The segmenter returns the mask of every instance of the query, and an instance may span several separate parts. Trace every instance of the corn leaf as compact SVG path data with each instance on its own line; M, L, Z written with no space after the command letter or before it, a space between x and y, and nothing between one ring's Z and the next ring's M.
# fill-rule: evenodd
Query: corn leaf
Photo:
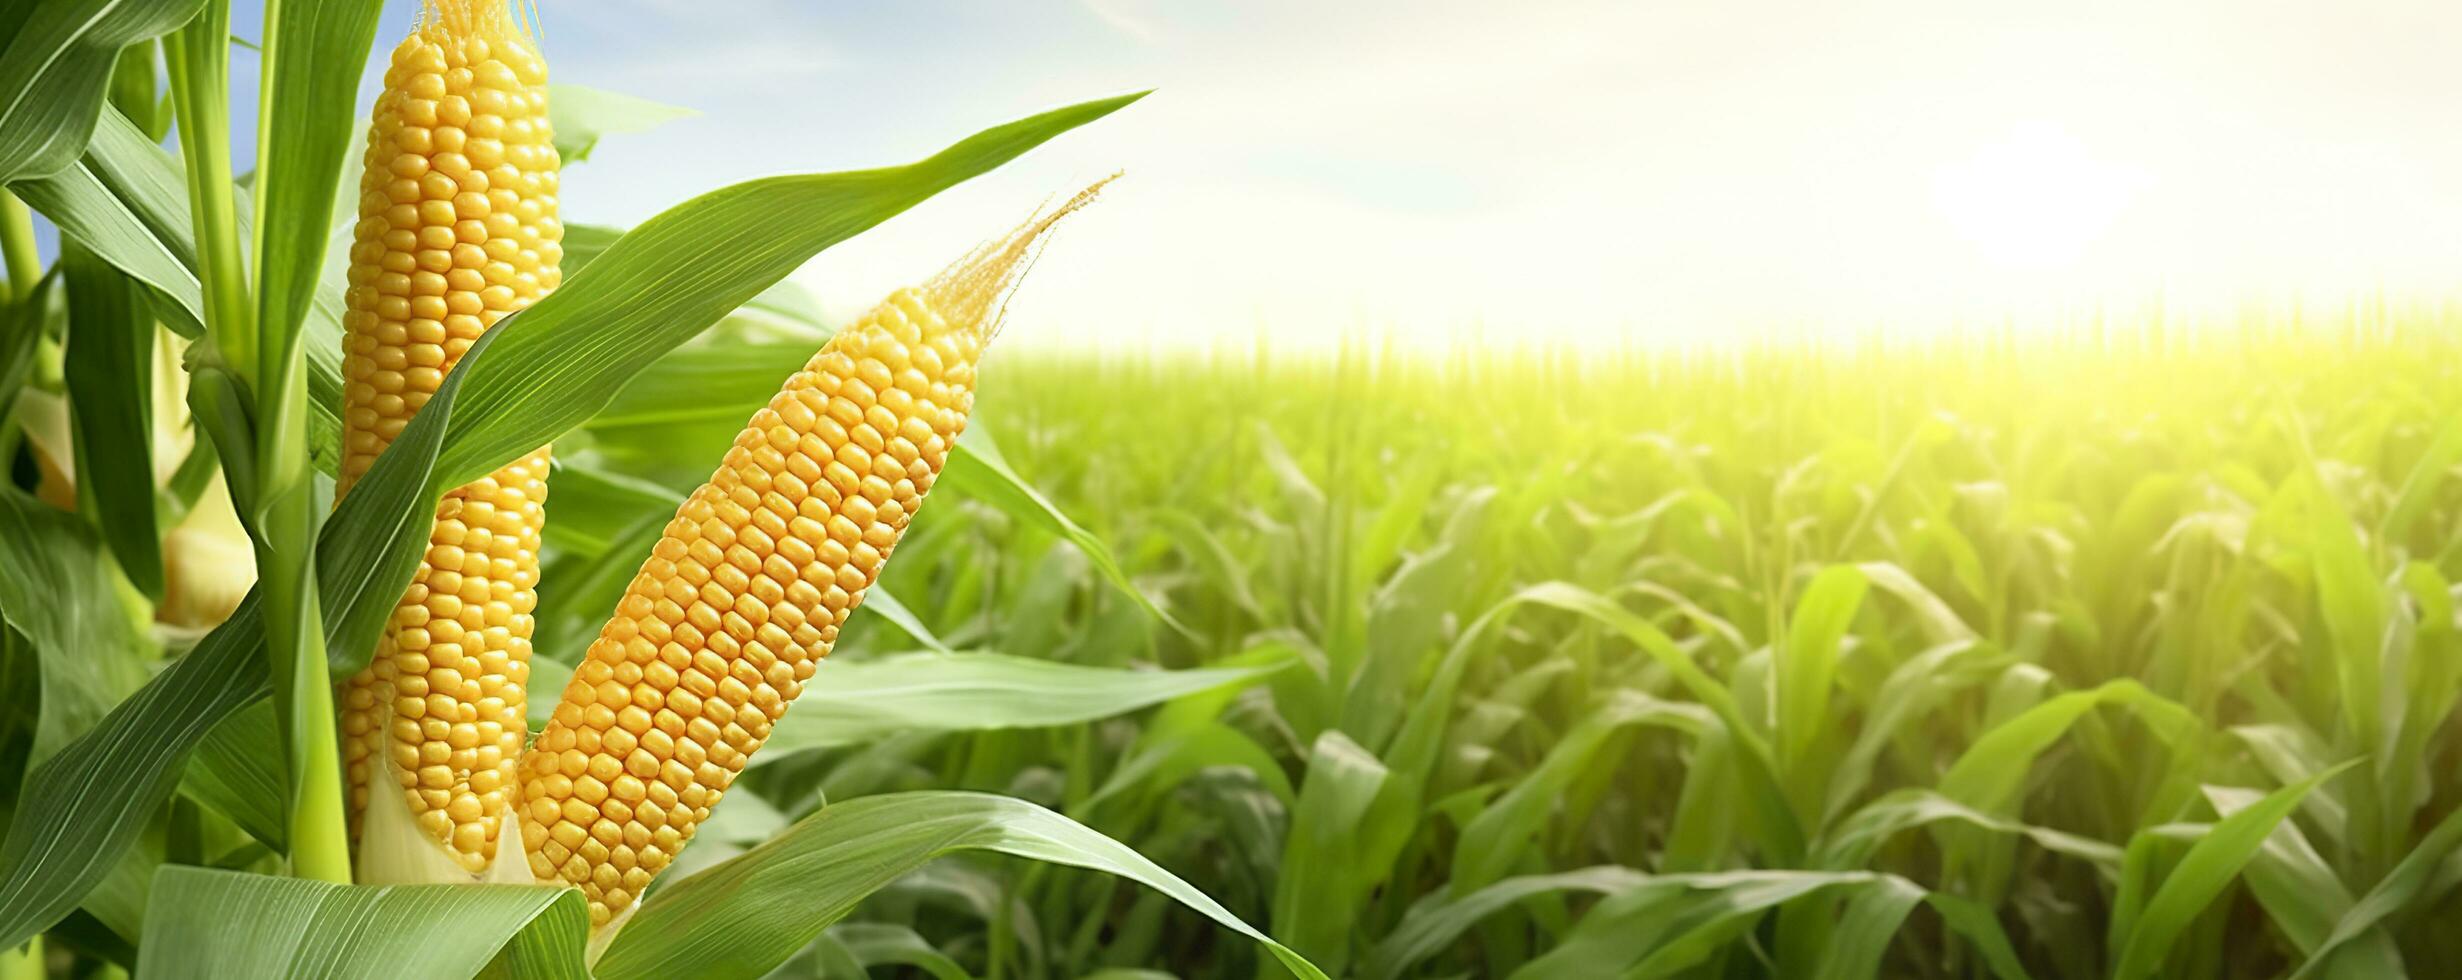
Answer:
M75 431L79 490L122 573L143 594L159 601L163 588L162 551L156 515L153 445L154 320L134 282L84 249L72 247L62 253L71 325L63 360Z
M1277 805L1288 808L1297 798L1279 760L1249 735L1226 724L1210 720L1191 727L1167 729L1152 725L1140 736L1140 743L1111 771L1099 788L1072 807L1072 812L1098 813L1113 801L1170 792L1203 771L1218 767L1243 771ZM1163 711L1207 697L1202 693L1177 700ZM1254 859L1265 861L1270 855L1259 853Z
M2172 943L2206 907L2234 881L2276 828L2298 805L2301 798L2327 780L2356 764L2348 761L2279 790L2217 822L2193 844L2125 930L2113 974L2116 980L2135 980L2156 975L2172 951Z
M2037 704L1978 737L1941 778L1938 789L1946 797L1986 813L2004 813L2014 806L2036 759L2091 710L2105 704L2120 704L2136 710L2156 733L2171 742L2202 726L2195 716L2176 703L2152 693L2134 681L2116 680L2091 690L2064 693Z
M547 543L561 555L592 559L605 556L616 542L636 533L638 526L648 519L663 524L683 502L684 492L574 459L570 454L556 458L550 484L556 511L545 532ZM601 606L589 617L595 620L608 606ZM631 557L646 555L647 544Z
M2332 764L2333 754L2320 738L2303 725L2287 720L2279 722L2234 727L2229 732L2246 746L2257 766L2277 782L2289 784ZM2330 843L2348 840L2349 809L2333 785L2323 786L2303 799L2302 810Z
M645 132L674 120L696 115L696 111L618 93L576 85L559 83L548 86L549 113L554 145L564 166L585 161L604 135Z
M379 980L409 976L468 977L497 964L496 975L519 978L587 978L580 952L590 924L580 892L543 887L484 885L361 886L167 865L155 878L156 912L148 918L137 971L147 977L369 978Z
M202 0L54 0L42 3L12 3L0 16L8 41L0 53L0 183L52 174L70 165L85 147L105 102L114 65L122 47L175 30L194 16Z
M0 411L13 411L21 391L32 370L40 343L47 333L46 310L63 271L56 265L24 293L26 298L14 303L0 302L0 371Z
M1611 896L1701 888L1710 890L1752 885L1751 879L1725 875L1649 875L1623 867L1601 866L1556 873L1507 878L1455 899L1432 895L1414 906L1371 954L1362 975L1365 980L1388 980L1409 974L1412 967L1444 951L1479 921L1525 899L1563 891L1592 892ZM1927 891L1897 876L1882 876L1867 880L1846 879L1815 887L1841 886L1852 892L1848 915L1862 920L1837 931L1846 938L1814 953L1823 977L1868 977L1877 974L1879 959L1915 900L1927 903L1939 913L1953 932L1966 939L1993 975L2003 980L2031 980L2011 944L1990 910L1953 895ZM1603 966L1610 956L1594 957Z
M191 337L202 333L199 279L188 261L169 247L146 223L135 204L114 189L94 163L94 150L88 156L49 176L17 182L11 189L57 226L62 236L87 248L164 297L176 329ZM111 111L96 143L101 144L132 125ZM164 194L171 203L185 207L176 185ZM163 162L176 175L176 165L165 158ZM160 155L160 148L147 146L146 150Z
M1976 640L1977 632L1963 620L1953 608L1902 566L1888 562L1864 562L1855 566L1870 585L1899 600L1906 605L1924 631L1928 641L1936 645Z
M1873 802L1844 820L1825 838L1814 859L1817 867L1840 870L1863 866L1896 835L1920 827L1946 823L1959 824L2001 834L2025 837L2046 851L2089 862L2108 879L2123 861L2122 850L2107 843L2061 831L1993 816L1936 792L1912 788L1897 791Z
M1408 711L1410 682L1444 638L1445 612L1470 603L1469 591L1483 566L1478 549L1493 492L1484 489L1471 493L1459 506L1432 547L1406 558L1368 602L1364 657L1360 669L1351 677L1341 714L1344 731L1366 744L1379 744L1389 737ZM1416 512L1417 501L1405 499L1402 508L1388 508L1384 513Z
M2245 883L2278 929L2303 953L2315 951L2355 903L2351 893L2293 819L2279 822L2242 873ZM2348 948L2333 963L2332 976L2348 978L2403 976L2402 957L2389 936L2380 931L2370 933L2360 945ZM2263 793L2250 789L2208 786L2204 793L2220 815L2227 816L2262 802Z
M777 723L754 764L778 761L799 750L874 742L893 733L921 731L978 731L1059 726L1115 716L1200 692L1255 681L1292 664L1288 658L1260 666L1159 671L1091 667L988 653L918 653L873 660L825 662L808 684L812 692Z
M637 376L587 422L587 430L604 439L615 429L656 426L681 422L723 422L729 438L754 413L776 395L785 379L803 368L817 353L817 345L801 343L697 345L671 351Z
M1862 573L1851 566L1834 566L1819 572L1806 589L1787 623L1782 654L1777 661L1773 679L1777 733L1775 748L1781 772L1794 785L1827 776L1826 767L1817 773L1801 773L1809 749L1825 732L1840 646L1860 607L1870 584ZM1805 798L1818 798L1812 792L1804 792Z
M966 495L990 504L1022 521L1043 526L1078 548L1114 588L1175 631L1188 635L1188 629L1164 610L1131 581L1110 549L1101 540L1071 519L1009 466L987 428L979 423L968 427L946 465L942 480L960 487Z
M2435 881L2451 855L2462 849L2462 806L2449 811L2392 870L2349 909L2293 976L2303 979L2331 966L2339 969L2344 957L2352 954L2347 945L2367 935L2379 924L2393 918ZM2365 953L2357 958L2365 962Z
M1209 689L1251 682L1290 665L1290 659L1258 667L1199 667L1195 670L1119 670L984 653L910 653L880 660L826 660L809 683L810 691L774 728L752 766L781 761L797 751L863 744L906 731L994 731L998 729L1038 729L1114 717Z
M1752 803L1738 783L1739 765L1734 741L1722 728L1699 736L1676 799L1675 810L1660 863L1666 873L1687 873L1720 868L1740 833L1732 814L1742 812Z
M1831 940L1815 953L1797 954L1819 965L1810 976L1815 980L1871 980L1879 974L1882 958L1910 912L1927 894L1925 890L1902 878L1891 876L1854 890L1835 926L1828 934ZM1786 950L1781 950L1782 961L1790 959Z
M1806 847L1803 829L1778 780L1774 755L1768 743L1749 726L1734 694L1705 671L1658 626L1596 593L1562 582L1544 582L1520 590L1494 606L1463 630L1418 698L1388 754L1395 768L1420 783L1427 780L1463 675L1484 643L1515 611L1525 607L1546 607L1568 612L1603 625L1643 652L1653 664L1667 671L1684 692L1718 717L1745 777L1741 790L1753 801L1748 821L1786 861L1794 861Z
M932 630L923 624L919 617L889 590L876 582L866 593L859 610L868 610L879 619L885 620L912 639L923 649L942 654L951 654L956 652Z
M1994 909L1971 899L1941 891L1933 891L1925 899L1951 931L1966 939L1998 980L2031 980L2031 975L2025 968L2008 936L2001 926Z
M1521 876L1499 880L1463 894L1433 893L1416 904L1368 955L1359 974L1365 980L1391 980L1408 974L1414 966L1444 951L1482 919L1533 896L1567 891L1616 894L1639 888L1653 879L1648 874L1619 866L1598 866L1550 874Z
M2405 540L2422 514L2429 508L2452 468L2462 461L2462 413L2448 417L2437 429L2436 437L2412 467L2401 484L2394 502L2386 511L2378 530L2380 537L2390 543Z
M1865 716L1848 751L1839 760L1830 779L1826 819L1834 819L1845 811L1872 781L1874 768L1888 744L1921 720L1951 692L1970 687L1999 672L2007 661L1998 649L1971 639L1946 642L1907 659L1894 668L1865 706Z
M1767 912L1793 900L1831 888L1868 886L1885 879L1867 872L1740 871L1709 874L1660 876L1604 900L1583 916L1577 927L1552 949L1511 974L1515 980L1579 976L1666 977L1700 963L1753 927Z
M186 756L216 723L268 693L256 601L252 593L223 625L116 706L96 726L26 775L26 791L0 848L0 946L14 947L67 914L104 879L144 831L158 806L177 788Z
M2339 682L2345 722L2361 751L2376 752L2383 729L2383 644L2385 632L2385 598L2356 526L2320 478L2309 482L2310 547L2319 611L2325 623Z
M366 0L286 0L279 9L280 25L268 24L265 88L254 190L252 290L258 301L257 322L261 343L294 373L308 370L293 354L311 345L338 354L338 335L306 328L313 316L345 161L358 126L357 82L370 51L382 5ZM256 420L260 427L274 426L282 438L304 438L304 420ZM309 386L309 398L338 410L339 401L326 401L335 391Z
M280 852L286 845L288 825L284 806L288 792L283 771L277 767L281 745L271 700L261 700L235 713L213 728L201 743L191 764L184 768L181 793L214 809L268 847Z
M805 330L811 343L788 345L809 357L810 349L833 333L815 297L803 286L791 279L784 279L769 286L737 312L762 314ZM595 224L567 224L564 229L563 248L563 271L568 277L602 254L624 234L624 229ZM708 350L719 345L683 348L679 353L696 350Z
M853 909L862 899L941 856L961 851L986 850L1045 862L1104 871L1146 885L1257 943L1298 975L1323 980L1325 974L1182 880L1115 841L1042 807L1019 800L973 793L929 792L865 797L829 805L769 843L657 892L613 941L595 967L600 980L687 975L718 978L763 976Z
M1528 850L1575 779L1584 772L1612 736L1638 726L1661 726L1691 736L1720 724L1714 714L1699 705L1667 702L1630 690L1617 690L1556 742L1536 769L1482 810L1462 830L1453 852L1451 891L1458 896L1501 879Z
M1353 954L1350 937L1371 893L1393 873L1393 861L1414 830L1420 796L1417 781L1395 770L1339 730L1326 730L1314 742L1292 814L1273 899L1272 926L1296 950L1337 974L1344 973Z
M825 936L839 944L865 969L881 966L911 965L939 980L970 980L971 976L959 963L934 947L918 933L907 927L884 923L843 923L830 927Z
M1222 715L1249 688L1245 681L1182 694L1161 705L1145 722L1135 741L1094 791L1070 803L1072 814L1108 816L1107 806L1130 805L1173 791L1209 766L1243 772L1281 813L1297 799L1281 761L1248 734L1221 721ZM1288 643L1264 643L1211 663L1214 669L1273 668L1267 680L1305 674L1303 656ZM1282 849L1279 826L1269 834L1260 833L1251 859L1264 868Z
M102 719L118 701L143 682L143 665L154 653L152 642L141 630L134 607L122 602L101 543L84 523L11 487L0 487L0 617L32 643L40 664L42 698L31 762L49 759ZM29 779L30 795L40 795L40 785Z
M674 350L640 374L581 429L598 469L607 475L662 485L678 497L710 476L709 461L721 457L749 418L779 392L783 380L801 369L819 348L820 340L779 343L702 343Z

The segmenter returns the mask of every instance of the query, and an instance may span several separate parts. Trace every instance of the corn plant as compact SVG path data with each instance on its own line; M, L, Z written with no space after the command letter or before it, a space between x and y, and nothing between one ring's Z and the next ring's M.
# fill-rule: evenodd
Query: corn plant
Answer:
M360 111L350 95L375 38L377 4L307 0L266 4L254 173L234 180L228 112L228 0L69 1L13 10L0 70L6 193L8 459L29 469L0 491L9 690L11 779L0 910L13 972L129 968L145 975L669 975L677 970L758 975L789 958L864 897L944 852L981 849L1110 870L1154 885L1311 973L1314 968L1138 853L1043 807L981 794L923 793L854 801L640 903L814 671L954 449L1001 303L1062 207L826 338L809 317L797 323L811 359L785 379L705 487L671 508L664 538L629 555L642 569L530 745L529 654L552 445L603 410L668 353L768 296L784 276L828 246L1138 97L1083 103L990 129L907 167L755 180L697 198L567 260L556 195L562 155L585 156L610 118L647 104L580 91L563 140L528 15L491 0L436 0L390 59L358 170L356 208L335 208ZM30 204L60 233L50 270L35 250ZM336 224L350 228L342 262L326 261Z

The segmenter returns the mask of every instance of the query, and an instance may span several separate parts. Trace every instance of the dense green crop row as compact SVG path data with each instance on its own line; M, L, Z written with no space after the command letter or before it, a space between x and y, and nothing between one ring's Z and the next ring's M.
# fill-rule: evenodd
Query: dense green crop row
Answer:
M1731 358L1461 353L1446 364L1370 355L1273 363L1015 356L987 367L981 431L1185 630L1148 616L1081 550L1011 507L952 500L922 518L886 582L932 642L1090 668L1282 667L1102 721L969 733L944 729L1049 720L985 718L953 691L938 722L770 762L759 787L785 817L827 799L937 786L989 790L1038 800L1144 851L1328 969L1360 976L2281 976L2432 976L2459 959L2462 795L2453 547L2462 539L2462 431L2448 343L2417 323L2399 331L2323 330L2149 340L1972 341L1889 352L1758 351ZM967 971L1054 977L1135 965L1191 976L1247 976L1257 956L1164 900L1085 873L966 862L910 877L834 933L860 955L907 928ZM862 667L919 639L877 622L828 671ZM648 458L630 447L675 444L615 427L577 467ZM730 812L749 839L774 815Z

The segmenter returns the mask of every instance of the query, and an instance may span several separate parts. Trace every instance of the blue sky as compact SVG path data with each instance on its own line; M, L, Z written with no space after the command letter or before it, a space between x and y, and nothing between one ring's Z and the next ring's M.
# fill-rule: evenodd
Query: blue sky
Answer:
M2357 294L2443 302L2462 263L2462 131L2448 122L2462 67L2437 41L2462 35L2462 5L2416 0L2337 5L2271 0L2001 4L1942 0L1615 2L1037 0L868 4L806 0L538 0L553 78L689 106L701 114L646 134L612 137L565 179L568 221L629 224L698 192L757 175L871 166L913 159L980 127L1066 102L1153 86L1150 99L825 254L798 276L845 314L926 275L1049 196L1125 168L1108 201L1065 229L1015 305L1009 336L1034 344L1245 345L1256 332L1299 345L1362 328L1439 342L1510 337L1664 340L2065 317L2162 303L2175 314L2341 304ZM388 0L379 52L407 31L416 3ZM244 1L234 20L250 36L259 13Z

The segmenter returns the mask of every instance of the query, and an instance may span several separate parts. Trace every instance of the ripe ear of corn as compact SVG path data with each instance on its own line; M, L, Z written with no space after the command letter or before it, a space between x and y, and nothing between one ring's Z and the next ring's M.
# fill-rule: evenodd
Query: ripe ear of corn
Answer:
M573 885L585 893L600 944L710 813L824 657L931 488L968 417L978 361L998 322L997 307L1054 221L1090 200L1099 186L970 255L921 288L903 289L836 335L749 421L713 476L684 501L570 681L547 727L523 758L522 831L532 870L543 883Z
M551 141L544 60L501 0L427 0L421 22L392 55L369 133L348 282L345 348L344 453L337 492L347 494L484 330L547 293L559 283L558 157ZM368 667L345 686L341 723L362 882L468 880L496 862L509 808L518 803L518 760L525 738L524 706L549 454L544 447L488 477L447 493L440 503L425 560L389 622Z

